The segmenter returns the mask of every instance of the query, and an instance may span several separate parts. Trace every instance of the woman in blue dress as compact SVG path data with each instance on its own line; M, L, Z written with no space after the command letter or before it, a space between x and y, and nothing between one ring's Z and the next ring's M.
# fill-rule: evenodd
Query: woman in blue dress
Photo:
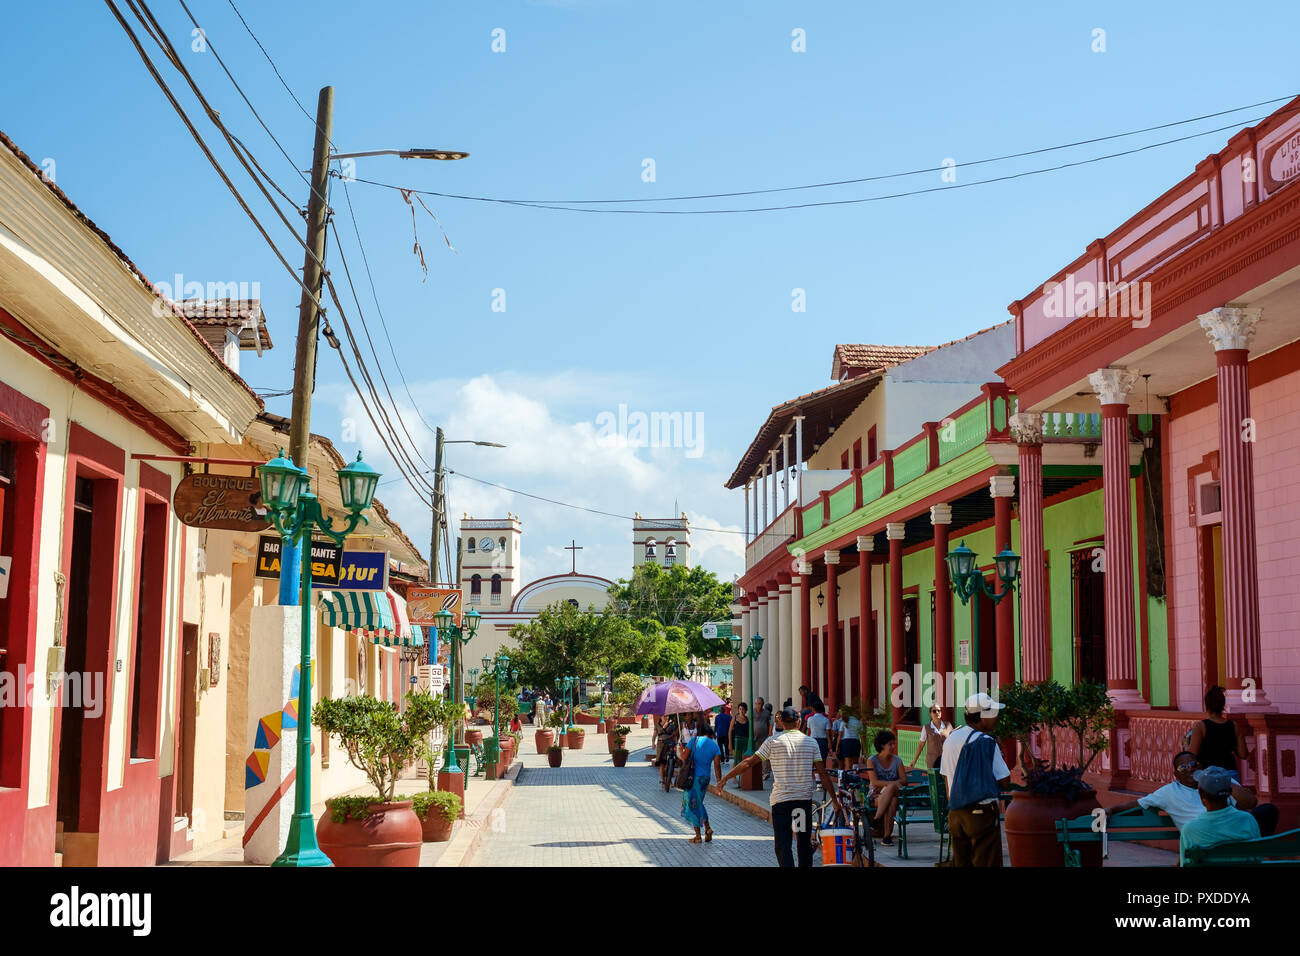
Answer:
M694 827L695 833L690 843L710 842L714 836L704 803L712 773L716 773L717 779L722 780L721 751L714 737L714 732L706 720L697 722L696 732L686 746L680 748L679 756L685 761L688 751L694 760L694 779L691 787L683 793L681 816Z

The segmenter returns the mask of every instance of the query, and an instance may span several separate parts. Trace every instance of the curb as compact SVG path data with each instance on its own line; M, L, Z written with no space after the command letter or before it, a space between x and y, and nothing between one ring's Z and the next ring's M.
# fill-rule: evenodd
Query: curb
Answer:
M494 810L500 807L508 795L523 768L522 761L517 760L512 763L505 776L494 784L494 790L482 802L474 814L457 823L456 830L446 849L435 863L434 867L459 867L469 865L482 840L487 821Z
M770 807L765 807L749 801L728 789L724 788L722 799L740 808L751 815L771 825L771 816Z

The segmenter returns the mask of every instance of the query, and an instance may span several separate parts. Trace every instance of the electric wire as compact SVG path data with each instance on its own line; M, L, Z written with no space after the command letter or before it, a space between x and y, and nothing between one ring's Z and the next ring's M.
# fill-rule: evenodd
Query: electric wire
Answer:
M104 1L127 35L148 71L214 170L275 255L277 259L298 285L320 309L319 297L309 289L297 272L288 262L261 222L212 151L174 95L136 34L112 0Z
M441 198L499 204L534 209L608 215L651 215L674 216L743 214L862 204L955 190L1009 181L1105 161L1226 131L1240 128L1241 120L1232 124L1094 157L968 182L922 188L872 196L781 205L724 209L622 209L586 208L529 201L511 200L420 189L357 177L355 181L374 186ZM1257 117L1245 122L1254 123L1267 117Z

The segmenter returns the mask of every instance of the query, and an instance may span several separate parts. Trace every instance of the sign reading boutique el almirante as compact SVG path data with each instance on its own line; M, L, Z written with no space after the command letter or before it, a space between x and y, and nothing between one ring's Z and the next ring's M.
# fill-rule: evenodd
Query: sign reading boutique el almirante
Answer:
M185 525L198 528L254 532L263 532L270 526L265 510L261 508L259 481L255 475L239 476L198 473L186 476L178 483L173 499L173 507L178 517Z

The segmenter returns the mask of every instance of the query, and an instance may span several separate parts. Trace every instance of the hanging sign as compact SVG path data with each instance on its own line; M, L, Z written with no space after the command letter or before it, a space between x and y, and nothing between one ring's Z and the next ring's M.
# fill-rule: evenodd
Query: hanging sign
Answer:
M958 642L958 664L969 666L971 662L971 642L968 640L962 640Z
M313 541L311 545L311 570L313 587L337 588L341 575L342 553L340 547L330 542L319 542ZM255 576L279 580L280 575L282 542L278 536L260 535Z
M239 476L198 473L186 476L178 482L173 498L173 508L180 521L187 526L206 529L257 532L266 530L270 524L266 508L261 505L259 479L255 476Z
M406 596L408 618L411 624L437 626L435 615L444 608L453 614L454 624L461 625L462 595L461 589L455 588L412 587L408 589Z

